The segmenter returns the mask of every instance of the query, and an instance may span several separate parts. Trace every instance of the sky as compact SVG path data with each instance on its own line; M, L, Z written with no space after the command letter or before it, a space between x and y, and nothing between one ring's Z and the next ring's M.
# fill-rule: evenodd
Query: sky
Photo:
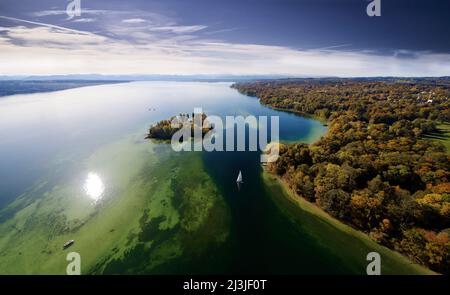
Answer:
M365 10L372 0L246 0L233 1L199 0L0 0L0 75L50 75L73 74L141 75L277 75L297 77L336 76L346 77L363 76L450 76L450 0L381 0L381 15L370 17ZM80 15L67 14L67 5L80 1Z

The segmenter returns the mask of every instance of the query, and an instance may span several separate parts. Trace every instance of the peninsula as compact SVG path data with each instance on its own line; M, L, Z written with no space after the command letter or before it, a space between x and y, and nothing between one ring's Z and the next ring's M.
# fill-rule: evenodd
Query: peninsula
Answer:
M280 146L280 158L266 168L280 177L297 195L315 204L337 219L368 234L375 241L404 254L414 261L440 273L450 273L450 156L442 143L444 134L440 138L441 142L428 139L429 134L437 134L440 125L450 123L450 78L426 78L410 79L392 78L362 79L292 79L272 81L237 83L232 86L242 93L258 97L262 104L281 110L314 116L328 122L329 126L328 133L317 142L310 145L298 143Z

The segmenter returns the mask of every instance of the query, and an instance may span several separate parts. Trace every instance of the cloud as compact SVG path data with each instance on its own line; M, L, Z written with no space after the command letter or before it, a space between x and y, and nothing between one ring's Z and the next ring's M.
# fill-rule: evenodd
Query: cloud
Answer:
M216 34L229 32L237 30L237 28L225 28L227 29L222 29L211 31L203 32L204 35L212 35Z
M437 76L450 75L450 55L427 52L413 52L399 51L390 55L383 55L372 52L356 51L346 51L344 46L333 46L319 49L301 50L280 46L233 43L202 38L193 34L208 27L201 25L184 26L178 24L172 20L157 16L153 18L146 18L146 22L130 22L108 23L100 33L87 32L38 22L1 17L12 22L15 26L7 27L0 27L0 75L22 75L81 74L91 73L106 74L173 74L186 75L193 74L270 75L309 76Z
M97 20L93 18L77 18L72 21L72 22L85 23L89 23L94 22Z
M9 40L14 41L12 45L16 44L20 44L21 47L31 48L35 47L48 48L56 48L67 49L76 48L81 49L88 45L93 47L97 44L107 44L107 38L98 35L87 33L80 33L79 31L75 31L52 27L41 27L29 28L20 26L18 27L8 28L3 30Z
M340 48L344 47L348 47L352 45L353 44L350 44L346 43L348 44L343 44L335 45L319 48L315 49L318 50L326 50Z
M56 16L62 15L67 16L67 11L65 10L42 10L44 11L39 11L31 13L30 12L30 16L37 17ZM108 10L96 10L81 8L81 14L99 15L102 14L110 13L112 11Z
M74 33L88 35L93 35L89 32L81 31L64 27L45 23L32 21L25 20L11 17L4 16L0 16L0 19L11 21L14 23L21 23L44 27L51 28L63 31L70 33Z
M170 32L179 34L186 33L193 33L204 29L208 27L206 26L198 25L194 25L192 26L165 26L149 28L150 32L151 31Z
M52 16L57 15L61 15L66 14L66 10L45 10L43 11L39 11L31 13L29 14L32 16L37 17Z
M141 18L132 18L130 19L126 19L122 20L123 23L136 24L143 23L147 22L147 21Z

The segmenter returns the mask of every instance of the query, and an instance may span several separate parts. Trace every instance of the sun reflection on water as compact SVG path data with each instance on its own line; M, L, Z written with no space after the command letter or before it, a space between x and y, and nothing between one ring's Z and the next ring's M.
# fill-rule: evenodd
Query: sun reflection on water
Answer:
M94 202L98 202L103 196L105 188L103 182L101 178L98 174L93 172L89 172L85 182L84 187L85 192Z

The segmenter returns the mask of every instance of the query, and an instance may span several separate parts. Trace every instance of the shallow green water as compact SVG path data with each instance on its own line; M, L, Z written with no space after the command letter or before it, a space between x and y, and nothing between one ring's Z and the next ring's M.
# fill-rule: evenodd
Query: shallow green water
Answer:
M167 143L143 140L149 124L182 112L192 112L195 107L201 107L209 115L279 115L282 140L311 142L318 139L326 130L319 122L266 108L260 105L257 99L243 96L224 83L137 82L122 84L97 86L40 94L11 96L0 100L0 117L4 123L0 129L0 273L64 274L67 265L66 256L70 250L81 254L83 274L155 274L230 273L320 274L365 273L365 255L374 250L383 251L383 272L388 273L412 273L416 271L391 253L370 242L364 242L288 202L279 186L262 177L258 152L174 152ZM235 181L239 169L244 174L244 184L238 190ZM62 250L62 243L73 238L76 243L68 250Z

